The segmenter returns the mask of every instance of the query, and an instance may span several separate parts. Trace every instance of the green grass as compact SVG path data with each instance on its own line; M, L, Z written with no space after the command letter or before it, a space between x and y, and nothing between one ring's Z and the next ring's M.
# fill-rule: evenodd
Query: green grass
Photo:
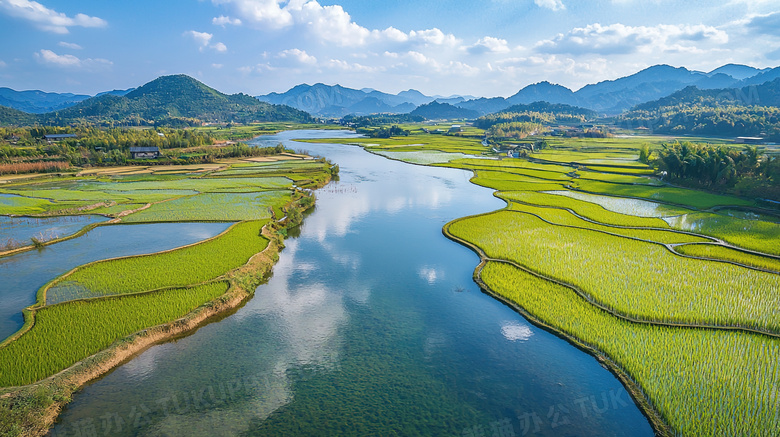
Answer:
M758 220L750 220L718 214L701 212L689 214L679 217L665 219L676 229L688 230L698 233L718 237L731 244L747 249L776 255L780 255L780 226L776 223Z
M509 201L515 201L528 203L540 206L551 206L570 209L579 215L598 222L609 225L643 227L668 228L669 226L667 222L660 218L652 217L642 217L610 211L598 204L574 198L546 193L526 191L520 192L503 192L499 193L500 197Z
M176 199L156 204L149 208L126 217L124 222L195 221L233 221L266 219L270 217L268 206L279 207L290 201L290 191L272 191L241 193L210 193Z
M481 276L490 289L523 308L539 320L599 350L616 362L642 387L643 391L677 435L704 437L761 435L765 436L780 435L780 421L777 408L777 388L780 384L780 340L746 333L663 327L626 322L592 306L569 289L538 278L506 264L490 262L483 269Z
M705 242L711 241L701 237L670 231L642 229L630 229L614 227L592 223L577 217L565 210L546 207L539 207L521 204L513 203L509 205L509 210L533 214L540 217L546 221L557 225L590 229L624 236L632 238L650 241L665 244L671 244Z
M564 183L557 183L527 176L509 174L498 172L477 172L477 175L471 179L472 183L499 191L550 191L561 190L565 188Z
M688 189L665 186L659 187L613 184L605 182L582 180L576 180L575 185L578 189L588 192L609 195L643 198L649 200L658 201L701 209L707 209L717 206L739 205L750 206L755 203L749 200Z
M604 173L580 170L577 173L580 179L587 180L591 180L614 183L662 186L663 184L658 180L643 176L639 176L611 173Z
M143 329L180 318L199 306L227 292L227 282L218 282L190 288L171 289L145 294L84 301L69 302L44 308L37 311L34 326L19 338L0 349L0 386L16 386L31 383L58 372L91 355L106 348L115 341Z
M7 194L7 195L0 193L0 215L16 214L18 215L33 214L37 214L45 211L53 203L50 201L45 199L31 198Z
M533 216L509 211L500 211L456 221L450 227L451 233L483 248L489 257L513 261L539 273L579 287L595 301L624 315L648 321L712 325L743 326L780 333L780 315L776 310L780 305L780 276L717 262L691 259L672 254L663 246L618 237L592 231L550 225Z
M630 198L617 197L605 195L598 195L577 191L564 190L548 192L547 194L557 195L596 204L610 211L622 214L648 218L656 218L676 216L692 212L691 210L656 202L638 199Z
M687 255L699 257L731 261L750 266L780 272L780 259L768 257L747 253L741 251L718 245L706 244L692 244L690 245L684 245L675 247L675 251Z
M94 263L78 269L71 275L58 281L49 289L47 301L63 301L59 296L78 297L90 297L141 292L159 288L185 286L214 279L246 263L250 257L266 248L268 240L260 235L264 220L238 223L221 235L201 243L163 253L123 258Z

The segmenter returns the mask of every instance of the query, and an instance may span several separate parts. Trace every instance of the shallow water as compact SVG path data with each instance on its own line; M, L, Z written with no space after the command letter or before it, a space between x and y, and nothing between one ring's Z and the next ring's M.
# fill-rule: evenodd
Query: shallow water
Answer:
M339 163L340 180L317 192L317 209L306 218L297 238L289 238L271 277L242 308L218 322L204 326L191 335L149 349L79 392L61 417L52 435L68 435L87 428L99 435L142 436L283 435L426 435L653 436L650 426L613 375L599 365L595 359L534 325L507 307L481 292L471 279L479 257L441 235L441 226L454 218L504 207L488 190L469 183L470 172L405 164L372 155L352 146L289 143L290 138L350 137L347 132L286 132L254 141L265 146L282 142L295 149L306 149Z
M174 248L206 239L218 234L228 227L230 223L174 223L168 224L112 225L98 227L80 237L46 246L39 250L32 250L7 257L0 258L0 340L4 339L18 330L23 324L22 309L36 302L36 292L49 281L77 266L94 261L116 257L151 253Z
M0 216L0 246L9 242L17 242L19 246L29 245L31 237L46 241L71 235L77 232L90 224L102 222L108 220L107 218L99 215L77 215L75 216L53 217L40 218L30 217L18 217Z

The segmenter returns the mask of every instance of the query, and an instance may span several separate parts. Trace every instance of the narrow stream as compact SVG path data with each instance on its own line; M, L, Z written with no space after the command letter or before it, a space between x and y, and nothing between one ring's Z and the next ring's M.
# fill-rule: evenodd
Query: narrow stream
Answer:
M479 291L471 277L479 258L469 250L443 237L440 227L455 218L504 207L488 190L469 183L470 172L405 164L373 155L353 146L293 143L292 138L351 137L347 132L297 131L256 139L256 145L284 144L327 157L341 166L340 180L317 192L317 207L305 220L298 236L289 238L271 277L241 309L182 338L150 348L80 391L63 414L51 435L62 436L89 429L96 435L141 436L306 436L310 435L399 436L459 435L463 436L651 436L654 432L617 379L593 358L555 336L537 328L509 308Z

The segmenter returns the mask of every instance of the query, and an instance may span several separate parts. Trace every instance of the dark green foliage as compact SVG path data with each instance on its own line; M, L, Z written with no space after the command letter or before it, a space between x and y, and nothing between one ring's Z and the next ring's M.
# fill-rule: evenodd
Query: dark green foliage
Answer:
M407 136L411 133L407 130L402 129L397 126L398 125L394 125L390 127L381 127L377 129L358 129L357 132L365 135L371 138L389 138L397 136Z
M760 85L730 89L700 90L696 87L690 86L667 97L637 106L620 118L619 124L629 128L645 127L657 133L734 136L761 136L772 141L780 141L780 79Z
M379 114L377 115L361 116L347 115L341 119L341 124L359 128L364 127L383 125L407 123L418 123L423 121L426 119L420 115L415 116L408 114Z
M750 187L757 189L761 188L763 195L772 198L780 198L780 160L776 157L762 157L756 147L747 146L742 150L720 146L719 147L706 144L681 143L663 144L655 163L660 169L667 172L670 179L695 186L722 191L733 188L739 184L743 191Z
M62 125L85 122L101 124L105 126L124 125L154 125L189 126L198 125L202 122L238 122L245 123L261 121L313 122L309 114L288 106L265 103L245 94L226 95L186 75L162 76L123 96L107 94L85 100L67 109L35 116L19 112L0 111L0 124L11 125L35 124Z
M517 122L550 123L583 123L598 116L595 111L564 104L553 104L545 102L536 102L529 104L524 104L514 105L499 112L481 117L475 121L474 125L479 128L486 129L498 124Z
M476 111L462 108L451 105L447 103L441 103L434 101L430 103L420 106L410 113L411 116L419 116L429 120L438 119L476 119L480 114Z

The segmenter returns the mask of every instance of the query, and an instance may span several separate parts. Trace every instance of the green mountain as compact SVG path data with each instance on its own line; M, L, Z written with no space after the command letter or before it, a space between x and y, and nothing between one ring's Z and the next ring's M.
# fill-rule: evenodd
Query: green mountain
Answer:
M5 106L0 106L0 126L17 125L15 126L28 125L36 124L36 117L34 114L30 114Z
M420 116L428 120L441 119L473 119L479 116L478 112L473 110L462 108L446 103L441 103L435 101L420 106L408 114L412 116Z
M38 115L36 121L42 124L59 125L80 122L139 125L154 124L172 125L195 124L202 122L239 122L274 121L309 122L313 120L308 113L283 105L275 105L263 102L245 94L226 95L186 75L173 75L158 78L122 96L118 95L106 94L87 99L67 109ZM10 124L24 124L11 121Z
M780 141L780 77L770 82L738 88L731 88L708 90L701 90L695 87L688 87L661 99L639 105L619 118L619 125L629 128L645 128L657 133L732 136L760 136L772 141Z

